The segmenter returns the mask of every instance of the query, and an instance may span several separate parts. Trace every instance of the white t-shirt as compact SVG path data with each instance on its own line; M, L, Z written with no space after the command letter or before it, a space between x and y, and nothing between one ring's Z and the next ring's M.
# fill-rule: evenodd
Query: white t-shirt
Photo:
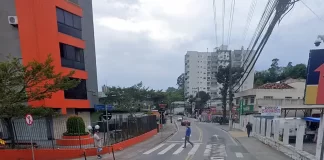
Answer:
M98 135L97 133L94 134L95 146L98 147L102 147L101 144L101 139Z

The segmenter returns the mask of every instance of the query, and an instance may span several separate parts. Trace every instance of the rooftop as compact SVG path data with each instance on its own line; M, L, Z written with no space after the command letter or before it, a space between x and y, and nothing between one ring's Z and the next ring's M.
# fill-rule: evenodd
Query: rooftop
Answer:
M260 86L255 89L293 89L293 87L285 83L267 83L265 84Z

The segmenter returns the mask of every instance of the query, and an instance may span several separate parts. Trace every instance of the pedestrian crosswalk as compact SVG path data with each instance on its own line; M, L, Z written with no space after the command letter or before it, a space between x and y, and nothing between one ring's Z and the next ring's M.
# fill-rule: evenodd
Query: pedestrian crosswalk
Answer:
M209 156L216 157L225 157L227 156L225 146L224 144L210 144L194 143L194 144L193 148L189 143L186 148L182 148L184 147L184 144L182 143L162 143L153 148L150 149L143 153L145 155L149 155L153 154L162 155L166 154L173 155L185 154L189 156L191 155L195 155L199 149L205 157L211 157Z

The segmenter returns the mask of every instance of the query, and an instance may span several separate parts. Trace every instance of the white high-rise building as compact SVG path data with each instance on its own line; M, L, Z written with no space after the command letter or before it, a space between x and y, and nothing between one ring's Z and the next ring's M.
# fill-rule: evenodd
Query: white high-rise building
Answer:
M216 74L219 66L229 66L230 55L232 55L232 67L242 67L245 59L246 59L248 52L242 48L241 50L237 50L231 51L232 50L227 50L227 46L222 46L216 49L212 52L207 52L187 51L185 58L185 96L189 97L190 95L195 96L198 91L204 91L210 95L212 100L213 99L221 98L219 93L221 86L217 82L216 78ZM247 79L239 90L239 91L248 89L253 88L254 74L254 69L253 69ZM247 62L245 66L246 67L249 62ZM248 58L251 59L252 55ZM238 87L239 85L235 86Z

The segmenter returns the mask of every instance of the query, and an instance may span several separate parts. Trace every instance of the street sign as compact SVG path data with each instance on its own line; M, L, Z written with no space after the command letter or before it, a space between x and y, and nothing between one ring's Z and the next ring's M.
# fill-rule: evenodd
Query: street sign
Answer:
M33 144L33 140L31 135L32 131L31 133L31 129L33 122L33 118L31 114L27 114L25 117L25 119L26 123L29 127L28 126L29 130L30 139L32 147L31 146L32 154L32 160L35 160L34 155L34 149L32 148L34 148Z
M112 105L107 105L107 110L110 111L114 108L113 107Z
M25 118L26 124L30 126L33 124L33 119L32 115L28 114L25 116Z
M113 113L109 112L107 114L107 118L109 121L112 117L112 114Z
M305 102L303 102L307 105L323 105L324 103L324 53L324 49L317 49L315 50L310 50L308 64L307 68L307 72L306 89L304 97L305 97Z
M94 105L94 109L97 111L101 111L106 109L106 106L102 104L96 104L98 105Z

